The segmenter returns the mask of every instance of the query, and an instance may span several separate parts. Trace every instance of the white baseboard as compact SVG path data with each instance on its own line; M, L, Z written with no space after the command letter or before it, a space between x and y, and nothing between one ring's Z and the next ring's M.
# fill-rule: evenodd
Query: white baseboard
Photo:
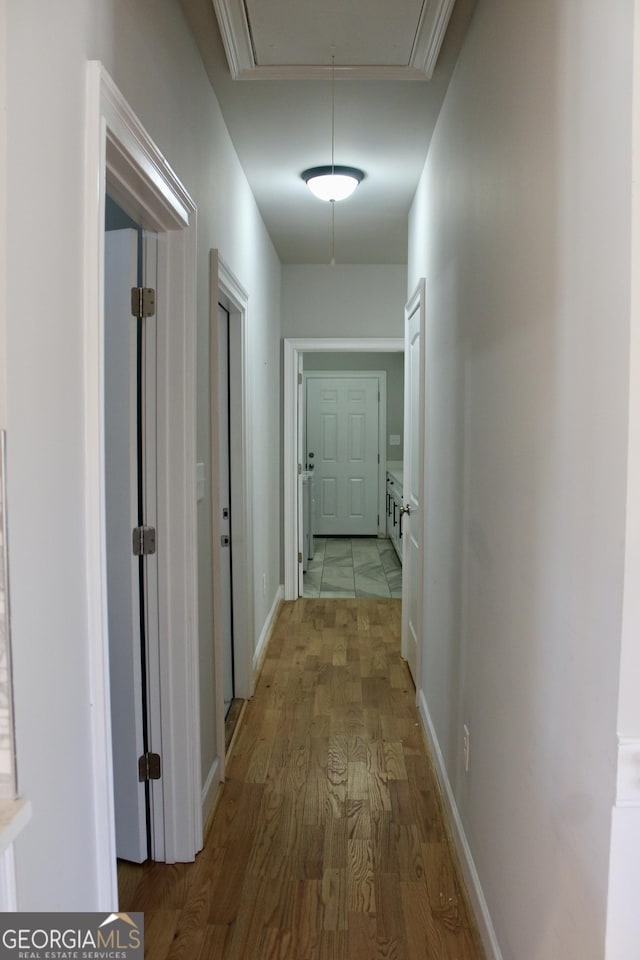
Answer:
M207 824L212 809L221 783L219 758L216 758L210 769L201 793L202 811L202 818L203 824Z
M266 651L279 609L284 597L284 586L280 585L277 591L271 608L263 626L253 657L253 662L254 678L257 674Z
M0 912L15 912L18 910L17 899L16 878L14 848L13 843L9 843L0 856Z
M453 838L474 912L480 935L488 960L502 960L502 955L478 875L464 830L435 730L429 712L424 692L420 690L418 696L418 708L429 744L436 772L440 785Z
M630 806L635 807L640 807L640 779L637 774L640 764L640 739L618 736L618 765L617 776L616 805L622 807Z

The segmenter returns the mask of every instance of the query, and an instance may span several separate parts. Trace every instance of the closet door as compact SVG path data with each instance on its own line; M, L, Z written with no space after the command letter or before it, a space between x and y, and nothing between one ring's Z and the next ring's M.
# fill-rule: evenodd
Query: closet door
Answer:
M231 505L229 369L229 314L225 308L219 305L218 310L218 367L217 371L218 383L219 440L217 454L217 468L219 476L220 504L221 514L220 519L221 541L219 548L222 586L222 595L220 599L224 663L223 675L224 683L224 708L226 717L235 695L232 585L232 528Z

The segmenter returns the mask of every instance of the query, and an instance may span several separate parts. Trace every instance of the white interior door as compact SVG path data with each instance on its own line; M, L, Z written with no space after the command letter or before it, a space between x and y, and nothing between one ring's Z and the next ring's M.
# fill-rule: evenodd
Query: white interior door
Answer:
M407 661L417 688L419 687L419 663L422 632L423 556L424 401L424 282L422 281L418 291L405 310L405 394L404 417L405 435L404 446L402 534L403 550L403 578L402 655Z
M159 551L166 545L166 531L159 522L157 469L158 455L158 337L158 314L138 320L140 341L140 374L139 419L140 445L138 465L139 489L138 522L156 530L160 541ZM162 755L161 735L162 725L160 692L161 686L161 666L159 636L159 590L158 551L138 558L140 593L143 616L143 634L141 646L143 687L145 694L143 706L143 738L146 752ZM145 785L149 823L147 831L149 856L155 860L165 860L164 798L162 780L149 780ZM142 231L141 274L138 279L142 286L158 291L158 236L156 232Z
M138 779L138 760L144 751L141 645L141 621L139 564L132 551L132 531L138 524L138 461L136 341L136 323L131 314L131 288L138 285L138 236L135 230L119 230L105 234L105 473L107 568L112 733L117 856L139 863L147 859L147 817L145 787Z
M223 680L225 717L235 695L232 584L232 528L231 505L230 452L229 358L229 314L225 308L219 305L218 310L218 412L219 422L217 459L219 475L220 507L220 523L221 539L218 549L220 553L221 588L220 605L223 654Z
M378 531L379 412L379 386L377 378L355 377L308 377L306 396L306 442L308 467L314 471L316 511L313 533L322 536L376 536Z
M297 401L298 413L297 426L298 432L296 440L297 446L297 519L298 593L301 598L304 594L304 565L303 561L304 551L305 523L304 500L304 484L302 475L303 469L306 469L304 444L305 440L306 408L306 398L303 386L303 357L301 353L298 358Z

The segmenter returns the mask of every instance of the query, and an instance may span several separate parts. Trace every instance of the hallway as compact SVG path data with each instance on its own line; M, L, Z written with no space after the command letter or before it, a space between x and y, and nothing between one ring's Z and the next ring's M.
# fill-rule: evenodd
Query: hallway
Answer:
M225 785L204 850L193 864L120 865L120 910L145 912L145 955L154 959L303 960L482 960L446 839L433 772L426 756L408 670L399 657L401 604L398 600L335 600L307 599L282 605L253 699L246 708L242 729L232 751Z

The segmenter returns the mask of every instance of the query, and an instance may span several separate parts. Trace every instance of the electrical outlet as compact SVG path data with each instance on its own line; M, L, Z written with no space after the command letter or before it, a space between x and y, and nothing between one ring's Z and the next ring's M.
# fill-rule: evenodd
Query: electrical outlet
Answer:
M470 735L468 726L465 724L463 727L463 749L464 765L465 773L468 773L469 769L470 751Z
M266 573L263 573L263 597L266 598L267 592L267 580Z

